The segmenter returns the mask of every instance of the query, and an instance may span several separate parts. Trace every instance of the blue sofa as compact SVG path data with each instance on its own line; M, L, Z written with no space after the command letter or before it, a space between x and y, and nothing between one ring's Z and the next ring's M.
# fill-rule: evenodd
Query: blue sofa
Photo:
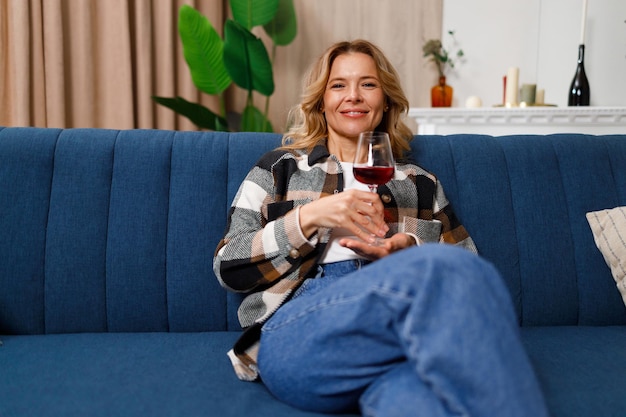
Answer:
M0 379L0 417L52 416L313 416L317 414L298 411L275 400L260 383L239 382L225 354L240 332L235 313L240 298L222 290L212 271L212 253L225 228L227 210L242 178L261 154L279 145L279 135L273 134L84 129L0 128ZM439 176L459 217L473 237L482 255L498 266L509 288L522 328L523 338L554 417L626 416L626 310L605 261L595 245L584 213L626 204L626 136L561 135L492 137L479 135L419 136L412 144L415 160Z

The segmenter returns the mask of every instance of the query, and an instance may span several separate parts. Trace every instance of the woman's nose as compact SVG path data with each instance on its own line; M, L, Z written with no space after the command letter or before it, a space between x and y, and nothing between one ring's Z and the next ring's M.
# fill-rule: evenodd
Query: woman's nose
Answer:
M349 89L348 93L348 97L347 98L351 101L361 101L361 94L359 89L358 86L353 86Z

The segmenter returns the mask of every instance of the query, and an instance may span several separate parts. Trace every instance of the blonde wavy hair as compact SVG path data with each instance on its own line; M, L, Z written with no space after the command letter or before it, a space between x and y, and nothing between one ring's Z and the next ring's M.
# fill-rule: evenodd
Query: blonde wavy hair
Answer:
M394 157L398 159L403 157L410 148L409 143L413 136L411 129L404 123L403 118L409 107L409 103L401 87L398 74L380 48L368 41L360 39L359 40L339 42L333 45L312 65L304 79L303 95L300 103L292 108L289 114L288 122L290 127L283 137L282 144L284 149L306 149L310 150L316 145L326 140L328 133L327 123L322 110L323 98L333 63L338 56L351 53L361 53L371 56L375 62L388 109L384 114L380 124L375 130L385 131L389 134Z

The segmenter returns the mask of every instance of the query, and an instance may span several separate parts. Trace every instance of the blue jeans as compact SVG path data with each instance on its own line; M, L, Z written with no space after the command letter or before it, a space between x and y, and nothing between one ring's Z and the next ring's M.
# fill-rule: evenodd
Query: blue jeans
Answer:
M365 416L478 416L493 417L525 416L540 417L547 416L545 403L529 360L520 341L518 325L509 294L500 276L490 264L465 250L448 245L430 244L401 251L357 270L352 261L325 266L324 276L309 280L301 293L278 310L263 327L258 361L261 378L269 390L279 399L298 408L320 412L343 412L360 410Z

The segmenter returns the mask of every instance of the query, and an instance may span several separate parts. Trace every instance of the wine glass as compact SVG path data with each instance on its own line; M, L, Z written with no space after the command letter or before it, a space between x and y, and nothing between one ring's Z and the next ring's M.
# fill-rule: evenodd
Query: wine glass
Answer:
M370 132L362 132L359 136L353 167L353 173L356 180L367 185L371 192L377 192L377 187L388 182L394 177L395 165L390 143L389 136L386 132Z
M370 131L366 132L362 132L359 137L353 167L353 174L356 180L367 185L371 193L376 193L378 186L386 183L393 178L395 170L395 164L390 144L389 135L385 132L377 132ZM374 245L381 245L381 240L376 238Z

